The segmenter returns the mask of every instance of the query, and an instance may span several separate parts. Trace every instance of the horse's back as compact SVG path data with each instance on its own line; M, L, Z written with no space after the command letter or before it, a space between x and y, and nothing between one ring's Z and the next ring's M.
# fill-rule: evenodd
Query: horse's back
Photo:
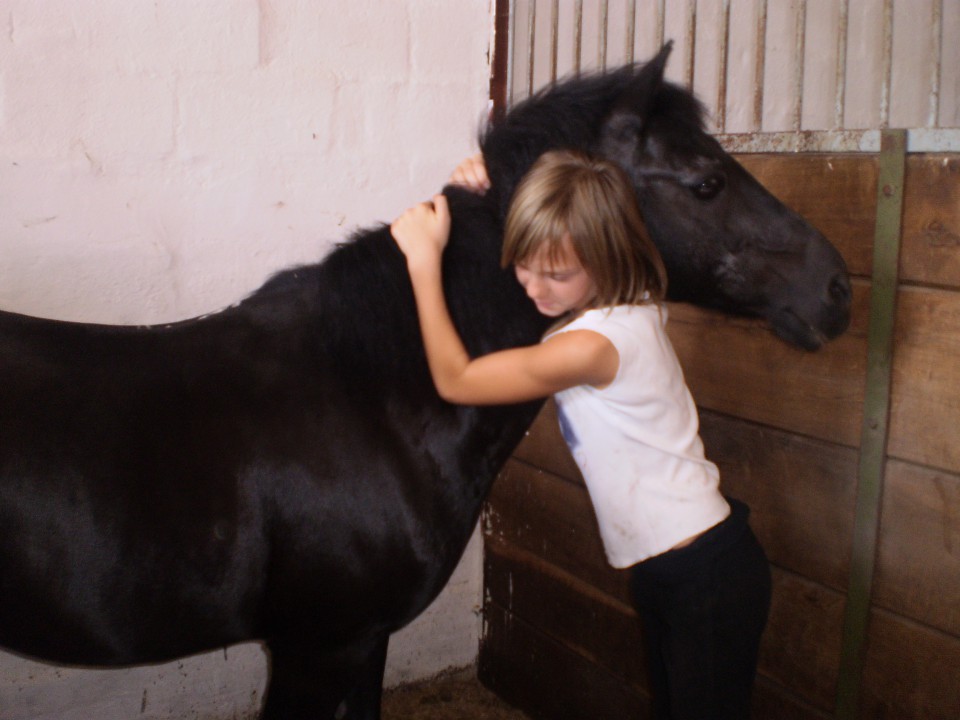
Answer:
M298 355L242 311L165 327L137 328L65 323L0 312L0 505L0 526L8 539L0 547L0 646L59 661L106 664L162 659L283 631L288 623L328 638L366 624L392 628L414 616L443 582L434 566L444 549L425 516L438 510L412 484L430 484L430 468L410 450L404 436L418 420L406 413L392 419L383 398L361 393L338 379L335 367Z

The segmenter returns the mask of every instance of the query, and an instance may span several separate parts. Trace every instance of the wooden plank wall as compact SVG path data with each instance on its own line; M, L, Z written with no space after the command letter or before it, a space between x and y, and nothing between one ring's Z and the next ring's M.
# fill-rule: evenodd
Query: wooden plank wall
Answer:
M819 227L841 250L854 277L854 313L850 330L817 354L786 347L757 322L728 318L684 306L672 306L670 332L702 414L702 432L709 456L721 467L724 490L752 506L752 523L773 564L774 590L770 621L764 637L754 708L756 718L823 720L834 715L850 558L862 413L878 158L874 155L777 155L745 155L739 159L775 194ZM861 691L860 718L960 718L960 155L908 155L894 347L891 416L876 569ZM630 607L624 574L606 566L587 492L556 428L555 408L549 404L496 482L484 519L486 587L479 674L485 683L538 719L646 717L646 687L638 624Z

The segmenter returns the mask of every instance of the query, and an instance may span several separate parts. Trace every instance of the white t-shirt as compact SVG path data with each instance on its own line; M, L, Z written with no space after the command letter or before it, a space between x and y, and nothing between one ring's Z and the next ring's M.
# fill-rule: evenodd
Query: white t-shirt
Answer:
M719 470L705 458L696 407L683 378L682 369L665 330L667 310L658 304L592 309L552 334L589 329L609 339L619 353L619 367L614 380L602 390L584 384L556 394L562 433L585 480L595 510L608 561L613 567L624 568L661 553L724 520L731 510L719 490Z

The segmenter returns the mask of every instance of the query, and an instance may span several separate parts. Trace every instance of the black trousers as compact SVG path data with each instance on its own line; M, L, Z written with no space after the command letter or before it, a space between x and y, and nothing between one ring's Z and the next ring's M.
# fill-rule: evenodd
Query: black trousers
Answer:
M727 519L698 538L691 545L651 558L632 567L630 581L633 601L643 625L653 704L653 717L657 720L742 720L749 718L751 693L756 671L759 644L769 611L771 586L770 568L765 555L748 524L749 508L740 502L729 498L732 512Z

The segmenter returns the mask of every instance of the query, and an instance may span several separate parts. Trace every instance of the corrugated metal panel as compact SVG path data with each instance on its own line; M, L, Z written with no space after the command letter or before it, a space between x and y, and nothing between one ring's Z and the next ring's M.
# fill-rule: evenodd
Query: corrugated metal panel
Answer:
M692 89L709 109L713 131L728 149L743 152L790 151L879 151L880 130L895 126L908 129L908 151L960 151L960 43L945 43L943 38L960 37L960 0L624 0L513 0L513 39L509 96L511 103L562 77L651 57L666 39L673 39L675 48L667 77Z

